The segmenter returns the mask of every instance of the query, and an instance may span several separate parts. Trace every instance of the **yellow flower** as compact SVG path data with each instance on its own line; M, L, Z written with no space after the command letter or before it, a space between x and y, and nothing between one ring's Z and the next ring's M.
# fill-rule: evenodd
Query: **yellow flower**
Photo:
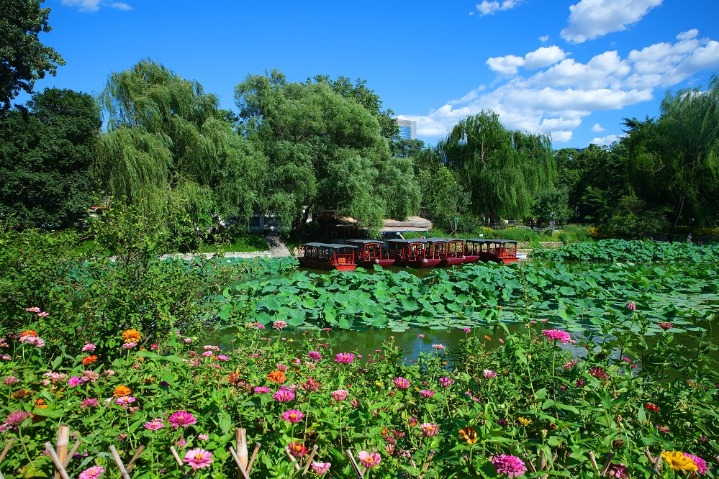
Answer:
M490 341L493 339L490 336L486 335L484 335L484 339L488 341Z
M141 334L138 330L134 329L126 329L122 334L122 339L127 343L131 342L135 342L135 343L139 342L141 338Z
M383 387L383 383L380 381L376 381L375 384L378 387Z
M524 417L520 417L519 416L518 421L521 425L526 427L532 423L532 420L529 419Z
M472 426L468 426L459 430L459 435L460 439L466 440L469 445L473 444L477 442L477 434L475 430Z
M690 458L684 455L684 453L677 451L666 451L661 454L662 459L674 470L681 471L689 471L696 472L698 468L695 462Z

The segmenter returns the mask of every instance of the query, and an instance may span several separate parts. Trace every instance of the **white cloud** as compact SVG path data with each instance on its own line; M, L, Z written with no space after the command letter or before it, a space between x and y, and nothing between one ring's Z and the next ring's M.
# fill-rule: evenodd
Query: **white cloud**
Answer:
M544 35L540 37L539 36L539 41L543 43L545 43L549 41L549 35Z
M563 60L567 54L560 48L556 46L550 47L542 47L532 52L527 53L524 57L509 55L501 57L490 57L486 62L490 69L501 74L508 75L512 75L517 74L519 66L528 69L535 69L548 66Z
M493 1L483 0L482 2L476 5L476 9L480 14L482 16L489 15L493 14L498 11L504 11L509 10L515 8L521 4L524 0L507 0Z
M581 0L576 4L570 6L570 15L567 27L561 31L562 38L573 43L580 43L600 37L613 32L626 30L631 25L641 20L651 9L661 5L663 0Z
M132 8L129 4L122 2L116 2L100 0L61 0L62 4L68 6L78 8L79 11L84 12L95 12L104 6L121 10L131 10Z
M628 106L651 100L667 88L676 85L697 72L719 69L719 41L700 38L696 29L677 35L675 43L658 43L639 50L633 50L624 59L615 51L607 51L595 56L585 63L566 58L567 53L556 47L541 48L522 56L510 55L487 59L489 68L502 75L492 87L481 86L425 115L404 115L400 117L417 121L418 136L426 138L442 138L460 120L485 110L494 110L507 128L535 132L550 133L555 143L569 142L582 120L595 111L619 110ZM610 144L618 138L611 135L595 139L596 144ZM527 76L519 74L520 68L531 68L537 70ZM596 124L591 129L597 133L604 131L602 125Z
M624 136L620 135L616 135L612 134L613 135L608 135L604 137L598 137L593 139L590 143L600 146L609 146L615 142L619 141Z

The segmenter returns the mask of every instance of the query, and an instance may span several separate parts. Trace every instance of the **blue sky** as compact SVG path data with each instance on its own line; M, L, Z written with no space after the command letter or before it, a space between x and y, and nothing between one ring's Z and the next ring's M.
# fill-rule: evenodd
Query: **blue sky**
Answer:
M111 73L124 70L146 57L159 62L183 77L200 82L206 91L217 95L223 107L235 110L234 87L249 75L276 69L282 71L290 81L301 81L318 74L363 79L397 116L418 121L418 137L431 145L444 136L457 121L486 109L495 110L507 128L552 134L554 148L609 144L622 133L622 118L658 117L660 101L668 91L706 86L712 74L719 73L719 0L584 0L376 1L350 2L318 0L313 2L212 0L205 2L178 0L45 0L44 7L51 7L51 33L41 35L41 41L54 47L68 62L56 74L37 83L36 90L51 86L99 94Z

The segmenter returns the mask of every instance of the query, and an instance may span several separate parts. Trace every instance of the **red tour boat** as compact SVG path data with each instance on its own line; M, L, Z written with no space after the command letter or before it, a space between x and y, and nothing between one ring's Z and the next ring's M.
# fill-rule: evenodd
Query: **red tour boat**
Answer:
M301 265L308 268L328 270L351 271L355 270L358 266L355 259L356 246L344 244L329 244L312 242L300 246L304 254L298 258Z
M465 262L475 262L479 261L509 264L516 263L518 260L517 254L518 242L514 240L498 239L467 239L465 242Z
M439 266L442 261L442 259L432 251L429 250L427 240L421 239L393 239L387 241L388 251L389 257L395 259L395 266L405 266L415 268L427 268Z
M379 240L363 239L349 239L347 243L357 247L355 258L356 265L366 268L372 268L375 264L384 267L390 266L395 263L395 259L389 257L386 251L383 251L383 241Z

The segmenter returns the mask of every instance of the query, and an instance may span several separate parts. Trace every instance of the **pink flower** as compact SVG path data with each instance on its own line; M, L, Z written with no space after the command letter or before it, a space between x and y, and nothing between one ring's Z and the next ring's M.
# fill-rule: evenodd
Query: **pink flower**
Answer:
M128 343L124 343L122 346L123 349L131 349L137 346L137 342L126 342Z
M164 422L161 418L156 418L144 424L144 428L150 430L155 431L161 429L165 427Z
M424 339L425 337L425 335L421 333L419 333L418 336L419 339Z
M17 384L20 381L14 376L9 376L5 378L4 379L3 381L5 385L10 386Z
M463 331L468 334L469 333L471 332L471 328L467 327L463 328Z
M150 347L150 348L152 351L156 351L159 350L159 344L157 343L152 343Z
M290 389L284 388L280 388L273 396L274 399L280 402L289 402L295 399L295 393Z
M394 377L393 382L398 389L404 390L408 389L411 385L410 381L402 377Z
M168 421L174 428L183 427L195 424L197 419L190 413L184 410L180 410L173 413L169 416Z
M308 356L310 360L317 362L321 360L322 359L322 355L319 351L313 350L314 351L310 351L307 355ZM325 464L323 463L318 463L321 464Z
M5 424L11 427L16 427L20 425L24 420L31 416L31 413L23 411L17 410L8 415L5 421Z
M188 337L187 337L183 339L186 344L191 344L192 342L192 338Z
M697 467L697 473L701 475L707 474L709 472L709 468L705 460L697 456L693 455L689 453L684 453L684 456L687 457L693 461Z
M41 318L44 317L48 316L49 314L49 313L42 311L44 312L41 312L37 313L37 316Z
M104 468L100 466L92 466L79 474L79 479L96 479L104 472Z
M331 466L331 463L327 462L312 462L311 465L315 473L319 476L321 476L328 472Z
M281 363L277 363L276 365L276 369L282 372L286 372L289 369L287 365Z
M444 348L446 347L442 344L433 344L432 347L433 348L438 351L446 349Z
M287 322L283 321L275 321L273 324L273 329L277 330L281 330L287 328L288 325Z
M213 355L213 351L204 351L202 354L202 356L207 357L212 357Z
M626 305L626 306L629 310L633 312L636 311L636 304L633 302L628 302Z
M81 404L81 408L84 409L92 407L96 407L99 406L99 400L96 398L88 398L83 400Z
M188 451L185 455L183 461L187 464L194 470L196 470L204 468L209 467L213 460L212 453L201 448L197 448Z
M483 371L483 375L485 379L492 379L496 377L497 375L497 373L493 370L488 369L484 369Z
M554 341L558 341L564 344L571 342L571 336L566 331L549 329L550 330L543 330L542 333L547 340Z
M227 355L221 354L217 356L217 360L225 362L229 360L229 357Z
M337 401L343 401L347 397L349 392L348 391L343 389L339 389L331 392L332 397Z
M269 394L271 391L272 390L268 387L262 386L258 386L253 388L253 390L255 394Z
M305 416L300 410L292 409L286 411L282 413L281 418L291 423L299 423Z
M447 377L442 377L439 379L440 385L446 388L450 386L453 382L453 381L451 378Z
M380 463L381 459L380 455L376 452L370 453L366 451L360 451L358 454L359 459L363 466L369 469L375 467Z
M40 348L44 346L45 345L45 341L38 336L30 335L26 336L23 336L18 340L22 343L27 343L36 346Z
M198 434L197 438L199 439L197 440L207 441L209 438L210 437L206 434Z
M611 463L607 470L607 476L618 479L629 479L628 471L626 465L622 464L617 464Z
M420 390L419 393L423 398L430 398L434 396L435 392L432 390Z
M425 437L431 437L437 435L439 431L439 428L437 424L431 423L424 423L420 425L422 432Z
M131 396L121 396L123 397L119 397L115 400L115 404L123 406L127 406L130 404L134 403L136 400L136 398Z
M72 376L68 381L68 387L76 387L82 384L82 381L80 377L76 376Z
M498 474L505 474L512 478L518 477L524 474L527 470L525 465L521 459L516 456L501 454L491 458L491 462L495 467Z
M344 352L342 353L338 353L335 357L335 362L341 363L344 364L349 364L354 362L355 356L353 353Z
M96 347L93 343L86 342L82 349L82 352L91 352L95 351Z
M29 312L38 313L41 311L39 307L31 307L29 308L25 308L25 311Z

